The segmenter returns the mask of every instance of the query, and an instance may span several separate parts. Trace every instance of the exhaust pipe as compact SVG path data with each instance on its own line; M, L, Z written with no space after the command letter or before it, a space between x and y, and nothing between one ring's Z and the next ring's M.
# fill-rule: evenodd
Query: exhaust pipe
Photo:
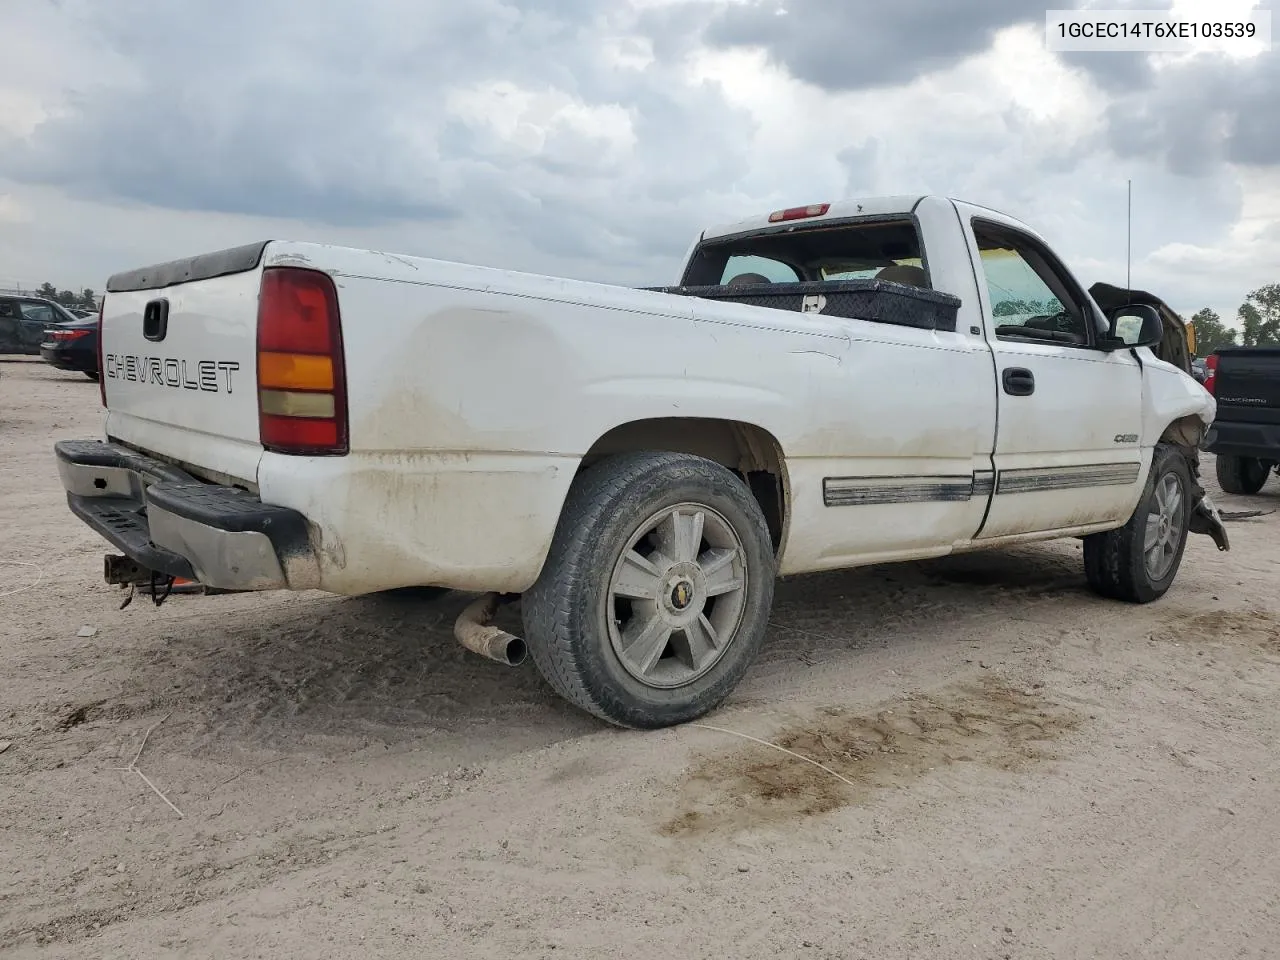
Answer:
M527 646L522 639L491 625L492 620L501 601L499 593L488 593L472 603L461 612L454 625L454 636L466 649L508 666L517 666L524 662L527 655Z

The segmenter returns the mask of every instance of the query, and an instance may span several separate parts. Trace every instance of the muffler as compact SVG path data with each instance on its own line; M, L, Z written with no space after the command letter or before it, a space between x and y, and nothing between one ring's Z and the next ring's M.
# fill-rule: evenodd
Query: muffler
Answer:
M454 623L454 636L466 649L508 666L517 666L524 662L527 655L527 646L523 640L492 625L492 620L502 600L501 594L495 592L484 595L465 608Z

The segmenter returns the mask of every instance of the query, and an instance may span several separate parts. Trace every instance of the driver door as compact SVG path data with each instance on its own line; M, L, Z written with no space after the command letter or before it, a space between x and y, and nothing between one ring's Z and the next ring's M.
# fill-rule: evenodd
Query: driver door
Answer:
M48 328L62 319L48 304L35 301L19 301L19 308L22 318L19 328L20 352L35 354L40 353L40 346L45 339Z
M1141 367L1130 350L1108 351L1098 348L1103 320L1096 306L1042 241L1012 224L973 216L965 226L978 275L987 338L993 355L998 415L993 461L996 488L978 540L1077 528L1128 518L1138 495L1144 457L1141 445L1143 380Z
M9 298L0 298L0 354L24 353L25 349L22 344L23 318L17 301Z

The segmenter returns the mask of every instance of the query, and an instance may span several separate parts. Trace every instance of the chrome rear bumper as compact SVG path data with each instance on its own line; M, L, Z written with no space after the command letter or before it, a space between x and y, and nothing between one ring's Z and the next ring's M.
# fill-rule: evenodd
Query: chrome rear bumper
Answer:
M118 444L89 441L61 441L55 447L59 470L71 510L105 539L140 566L169 576L193 579L217 589L241 591L283 589L302 590L318 587L320 577L305 517L294 510L262 503L257 497L241 489L201 482L181 469Z

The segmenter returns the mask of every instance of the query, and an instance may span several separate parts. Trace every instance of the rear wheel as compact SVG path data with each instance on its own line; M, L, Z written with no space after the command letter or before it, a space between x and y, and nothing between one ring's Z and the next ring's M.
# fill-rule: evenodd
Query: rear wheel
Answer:
M85 371L85 374L90 380L97 381L101 378L97 370L93 371Z
M1121 528L1085 537L1083 543L1086 576L1090 586L1096 593L1109 598L1135 603L1147 603L1162 597L1173 583L1181 562L1189 530L1192 482L1187 459L1176 447L1162 445L1157 447L1143 496L1129 521Z
M1271 465L1265 461L1256 458L1233 456L1217 456L1216 461L1216 474L1220 485L1225 492L1238 495L1250 495L1258 493L1266 483Z
M769 531L759 505L739 477L714 462L685 454L641 453L612 457L586 470L572 486L546 564L536 584L522 596L525 635L536 666L556 691L580 708L621 726L656 728L693 720L711 710L734 689L763 643L774 590L775 567Z

